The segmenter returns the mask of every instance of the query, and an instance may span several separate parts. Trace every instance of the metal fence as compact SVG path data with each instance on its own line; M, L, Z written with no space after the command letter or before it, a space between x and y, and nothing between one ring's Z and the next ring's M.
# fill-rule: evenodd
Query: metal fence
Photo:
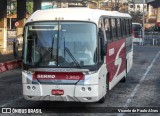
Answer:
M160 46L160 32L145 32L145 35L143 45L147 45Z

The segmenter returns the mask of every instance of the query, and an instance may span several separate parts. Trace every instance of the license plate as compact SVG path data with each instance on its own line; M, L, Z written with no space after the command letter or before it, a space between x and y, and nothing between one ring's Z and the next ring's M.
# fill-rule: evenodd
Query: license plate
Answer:
M51 91L52 95L64 95L64 91L62 90L53 90Z

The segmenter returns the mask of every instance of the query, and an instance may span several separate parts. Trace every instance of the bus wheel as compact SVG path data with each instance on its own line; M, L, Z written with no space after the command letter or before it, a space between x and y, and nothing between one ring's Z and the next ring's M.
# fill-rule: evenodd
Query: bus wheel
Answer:
M126 82L126 76L125 76L119 81L123 83Z
M109 87L109 78L108 80L109 74L107 74L106 79L106 93L108 93ZM106 99L106 94L97 102L100 103L104 103Z
M120 81L120 82L125 83L126 82L127 72L126 70L126 74Z
M105 95L97 102L100 103L104 103L106 99L106 95Z

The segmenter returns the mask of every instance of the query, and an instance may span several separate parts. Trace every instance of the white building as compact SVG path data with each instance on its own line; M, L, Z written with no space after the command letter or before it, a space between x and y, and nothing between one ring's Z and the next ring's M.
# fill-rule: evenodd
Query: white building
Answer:
M134 13L140 12L141 14L143 11L143 0L129 0L128 5L128 10L130 14L131 12ZM144 11L147 12L147 5L148 4L144 3Z

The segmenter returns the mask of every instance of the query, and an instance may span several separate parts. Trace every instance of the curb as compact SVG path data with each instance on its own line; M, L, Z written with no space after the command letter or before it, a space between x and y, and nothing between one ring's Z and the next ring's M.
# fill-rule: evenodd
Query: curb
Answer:
M0 73L4 72L18 68L22 66L21 61L22 60L12 60L14 61L9 61L2 63L0 63Z

